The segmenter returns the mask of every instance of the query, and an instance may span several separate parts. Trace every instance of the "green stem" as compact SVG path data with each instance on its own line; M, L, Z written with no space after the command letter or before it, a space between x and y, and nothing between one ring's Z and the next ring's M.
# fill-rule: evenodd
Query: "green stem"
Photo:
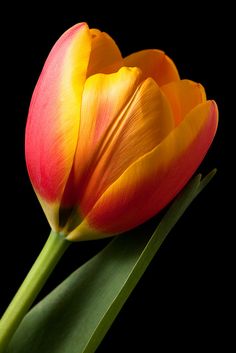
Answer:
M36 297L44 285L49 276L64 253L70 244L63 236L52 231L40 254L36 260L27 276L4 314L0 322L0 353L4 353L7 346L10 340L20 323L31 306Z

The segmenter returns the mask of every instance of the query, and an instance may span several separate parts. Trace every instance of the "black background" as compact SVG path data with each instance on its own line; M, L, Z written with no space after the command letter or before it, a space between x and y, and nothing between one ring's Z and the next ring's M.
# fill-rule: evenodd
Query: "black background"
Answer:
M128 300L97 351L102 352L133 352L144 346L146 352L167 352L171 348L177 350L211 349L222 346L225 350L230 338L228 322L231 309L229 304L230 288L229 274L230 262L227 247L231 230L227 226L229 219L227 215L231 207L227 200L231 188L226 175L229 152L229 134L234 118L229 103L229 96L233 57L231 53L233 24L230 17L231 9L226 6L207 8L200 2L186 6L152 5L147 2L139 6L134 4L130 10L122 4L113 3L98 10L90 3L85 10L80 4L66 3L62 6L57 4L51 11L44 5L40 4L10 9L5 14L7 22L2 31L3 66L2 75L5 79L3 84L2 153L2 227L0 257L1 295L0 308L2 312L19 286L43 245L49 232L49 226L34 194L27 175L24 159L24 131L30 98L43 64L53 44L64 31L77 22L86 21L89 25L107 32L114 38L124 55L143 49L156 48L164 50L175 62L182 78L188 78L203 84L210 99L215 99L219 106L220 116L219 129L213 144L199 171L205 174L215 167L219 168L217 176L192 205L171 233ZM75 269L103 247L108 241L102 240L75 244L65 255L40 295L39 300ZM153 219L145 226L150 229L158 219Z

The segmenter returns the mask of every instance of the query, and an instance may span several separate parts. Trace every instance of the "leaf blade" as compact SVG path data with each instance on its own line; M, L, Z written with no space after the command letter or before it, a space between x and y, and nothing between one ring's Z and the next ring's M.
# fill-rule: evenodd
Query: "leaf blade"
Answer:
M90 353L94 352L103 338L128 297L145 271L148 265L170 231L196 196L210 180L213 172L201 181L201 175L196 176L185 188L177 198L167 212L151 237L147 234L139 236L135 234L119 236L110 242L106 248L73 273L43 300L34 307L27 315L18 329L6 353L37 353L41 352L48 353Z

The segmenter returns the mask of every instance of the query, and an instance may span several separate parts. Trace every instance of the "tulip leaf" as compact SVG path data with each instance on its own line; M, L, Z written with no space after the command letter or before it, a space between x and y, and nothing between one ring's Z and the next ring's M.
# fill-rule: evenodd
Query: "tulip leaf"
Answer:
M107 247L73 273L46 297L29 311L16 332L8 348L7 353L93 353L96 349L108 330L124 303L143 274L148 265L170 231L196 196L208 183L216 172L212 171L209 175L202 180L200 175L196 176L185 188L173 203L162 219L152 236L148 234L126 234L117 237L109 243Z

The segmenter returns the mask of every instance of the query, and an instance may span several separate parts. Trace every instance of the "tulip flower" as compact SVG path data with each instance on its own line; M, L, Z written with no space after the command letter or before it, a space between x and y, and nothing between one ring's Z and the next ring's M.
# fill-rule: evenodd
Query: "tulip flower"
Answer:
M165 53L159 50L144 50L123 58L116 44L110 36L96 29L89 29L86 23L80 23L71 28L61 36L52 49L47 59L32 96L27 123L25 144L27 168L32 184L53 231L62 233L69 241L95 239L124 232L144 222L156 214L168 204L186 184L200 164L211 144L217 128L218 114L216 102L206 99L204 88L199 84L189 80L181 80L175 65Z
M25 316L59 260L73 241L95 239L119 234L139 225L155 215L169 203L185 185L198 167L210 147L217 128L218 114L216 102L207 100L204 89L201 85L189 80L181 80L174 62L161 50L144 50L123 58L114 40L107 34L95 29L90 29L85 22L74 26L62 35L51 50L35 88L30 105L26 129L25 148L27 169L34 189L52 229L47 241L28 274L0 320L0 353L5 353L8 346L9 351L31 351L33 340L40 347L53 351L64 347L67 351L76 345L81 353L90 350L94 351L122 306L169 232L191 202L213 177L215 170L202 180L199 175L191 181L166 214L152 236L145 234L141 244L133 236L126 243L126 237L117 239L93 259L85 264L43 301ZM71 334L63 335L63 343L54 344L60 327L53 331L58 314L62 320L62 329L67 326ZM63 292L72 292L72 298L81 299L79 307L74 300L73 309L68 311L61 299ZM49 328L53 335L49 340L40 334L42 327ZM82 279L82 287L77 285L76 277ZM102 291L105 295L101 301L97 294ZM76 310L82 306L86 305L86 310ZM81 331L79 327L83 327L86 322L86 330ZM80 330L83 335L78 339L77 334ZM80 298L81 287L84 292ZM119 274L114 273L119 267ZM94 307L98 309L94 315ZM108 261L115 258L115 262Z

